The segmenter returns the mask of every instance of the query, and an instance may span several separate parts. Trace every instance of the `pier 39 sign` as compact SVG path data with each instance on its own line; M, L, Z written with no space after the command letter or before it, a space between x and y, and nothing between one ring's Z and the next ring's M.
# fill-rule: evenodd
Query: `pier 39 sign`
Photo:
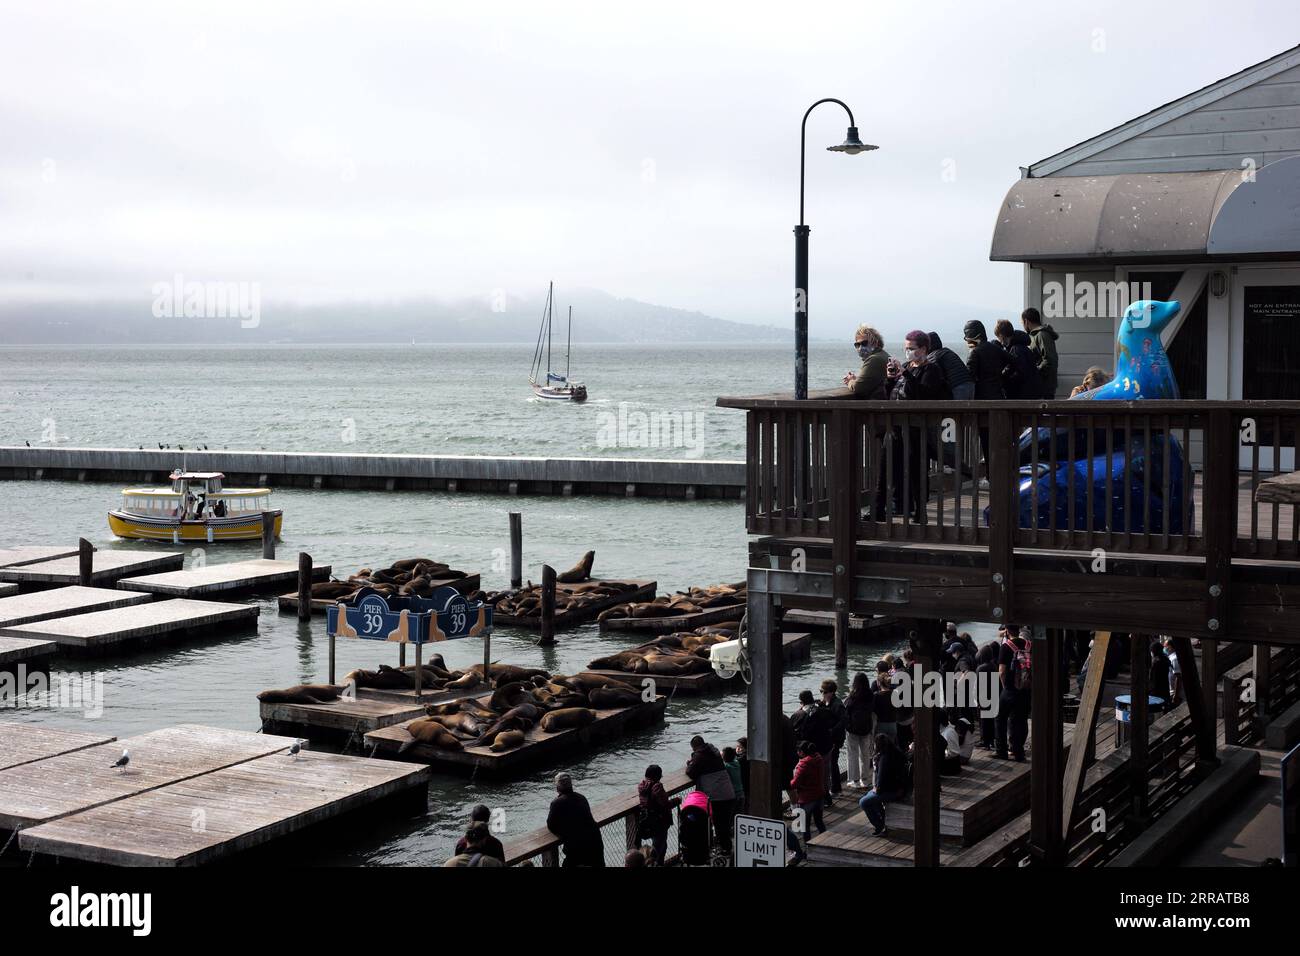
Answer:
M784 867L786 858L786 824L782 821L744 815L736 815L734 824L735 867Z

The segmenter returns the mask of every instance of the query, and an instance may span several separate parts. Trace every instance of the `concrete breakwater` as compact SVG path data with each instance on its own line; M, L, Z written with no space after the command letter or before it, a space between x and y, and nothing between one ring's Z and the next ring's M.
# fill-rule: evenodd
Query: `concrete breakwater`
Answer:
M31 480L117 481L127 483L160 484L174 468L224 472L229 486L243 485L357 489L462 491L486 493L554 495L611 495L634 497L742 499L745 486L745 462L622 458L549 458L545 457L365 454L301 452L0 446L0 478Z

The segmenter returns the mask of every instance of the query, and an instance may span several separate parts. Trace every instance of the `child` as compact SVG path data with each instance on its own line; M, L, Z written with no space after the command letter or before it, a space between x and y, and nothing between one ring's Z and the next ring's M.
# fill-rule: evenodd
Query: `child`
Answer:
M745 794L742 768L735 749L730 747L722 748L721 754L723 758L725 768L730 776L735 794L736 804L738 811L743 812L745 805Z

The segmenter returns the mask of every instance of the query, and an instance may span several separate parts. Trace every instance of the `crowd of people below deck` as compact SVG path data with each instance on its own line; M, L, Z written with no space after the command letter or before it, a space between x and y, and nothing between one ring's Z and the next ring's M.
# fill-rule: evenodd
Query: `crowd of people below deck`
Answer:
M886 835L888 807L910 799L915 751L914 713L897 692L904 675L912 675L917 661L911 649L885 655L876 663L874 675L856 673L845 696L834 679L822 680L818 694L803 689L795 713L782 717L782 746L775 767L787 796L788 848L795 863L806 859L806 840L827 829L823 814L851 789L865 827L875 836ZM727 865L733 857L733 821L747 810L750 779L746 737L722 749L695 734L683 769L691 787L678 803L676 823L662 767L651 763L636 789L637 803L633 821L636 846L623 856L624 866ZM1032 636L1029 627L999 626L997 639L978 645L971 634L947 622L936 668L977 685L982 681L996 691L996 705L990 717L973 698L946 701L938 711L935 750L939 775L952 777L977 760L1026 761L1033 675ZM561 846L565 867L608 866L600 824L569 773L558 773L546 825ZM1150 641L1147 679L1153 715L1170 709L1183 701L1182 673L1171 637ZM445 866L503 866L506 856L501 841L491 833L492 811L482 804L471 811L469 828ZM1081 691L1086 677L1093 635L1068 631L1059 679L1060 693L1069 692L1071 670ZM1115 634L1109 643L1102 678L1115 681L1140 636ZM677 853L669 856L669 837L676 826ZM626 832L621 818L615 821L620 843Z

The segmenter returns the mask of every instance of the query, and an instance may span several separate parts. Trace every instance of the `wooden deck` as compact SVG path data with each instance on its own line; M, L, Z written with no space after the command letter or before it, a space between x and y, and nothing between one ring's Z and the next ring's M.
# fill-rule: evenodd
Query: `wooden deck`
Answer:
M374 802L407 793L412 811L425 809L430 771L428 767L305 751L294 757L280 753L258 757L95 807L20 832L19 849L78 861L125 866L187 866L214 862Z
M602 631L636 632L661 634L692 630L697 627L733 621L739 623L746 610L746 604L741 603L688 614L669 617L614 618L599 622Z
M68 731L37 724L7 722L0 722L0 770L112 742L116 737L104 734Z
M587 583L604 581L619 584L631 584L635 587L619 594L610 596L573 611L561 611L557 608L554 618L554 627L556 631L576 626L594 619L604 610L622 604L652 600L657 590L657 581L634 579L603 579L591 578ZM497 611L494 615L494 626L507 625L537 630L541 627L540 616L521 617ZM569 584L556 582L557 599L571 591Z
M53 546L21 546L10 548L0 549L0 568L13 567L37 562L69 557L77 557L80 549L75 545L71 547Z
M0 770L0 830L23 829L285 749L294 742L288 738L184 724L114 742L95 745ZM111 767L125 748L130 750L130 764L124 772Z
M88 587L72 586L30 592L10 597L0 597L0 628L38 622L45 620L145 603L151 599L148 595L131 593L109 588Z
M331 702L315 704L283 703L258 703L264 732L291 735L314 741L349 741L354 736L360 741L366 733L423 716L427 705L483 696L482 687L473 690L453 691L424 690L417 703L414 690L379 690L368 688L360 689L355 700L339 699Z
M179 552L159 552L132 550L101 549L94 552L91 584L95 586L111 586L128 576L170 571L181 568L184 562L184 554ZM80 580L79 556L73 556L37 561L18 566L0 567L0 580L19 584L23 591L78 584Z
M588 672L620 680L639 688L646 679L653 679L656 689L691 695L722 692L728 690L743 691L748 687L743 680L722 678L712 670L696 674L675 676L671 675L639 674L613 670L593 670ZM788 664L808 658L811 652L812 635L808 633L788 633L782 635L783 663Z
M472 574L461 578L451 578L435 580L429 583L435 588L445 586L453 587L464 595L480 588L480 574ZM296 592L278 596L278 608L280 612L296 613L298 608L298 596ZM338 599L315 598L310 601L313 615L325 615L328 609L338 603Z
M20 664L43 667L57 650L56 642L12 637L0 635L0 668L11 669Z
M17 637L55 641L62 649L73 652L117 651L124 645L179 639L213 631L256 627L259 606L177 599L153 602L26 624L0 628L0 634Z
M400 748L412 739L402 723L365 734L365 743L372 747L375 756L426 763L437 768L500 775L512 773L545 760L552 760L566 753L620 736L627 730L655 723L663 719L668 697L659 694L654 701L641 702L622 708L597 711L597 720L588 726L549 733L536 726L527 732L523 745L500 753L493 752L487 747L467 747L460 751L445 750L418 743L403 753L399 753ZM483 695L479 700L486 705L491 695Z
M897 619L883 615L866 615L850 614L848 638L850 642L874 644L900 639L904 630ZM797 628L809 628L815 636L824 636L833 632L835 612L792 608L786 610L782 619L782 627Z
M7 583L0 583L0 598L11 596L19 593L19 588L17 584L5 582Z
M169 596L189 598L208 598L235 594L277 590L298 580L298 563L293 562L263 559L207 565L203 567L137 576L125 577L118 582L119 588ZM323 565L312 569L313 581L328 580L332 566Z

